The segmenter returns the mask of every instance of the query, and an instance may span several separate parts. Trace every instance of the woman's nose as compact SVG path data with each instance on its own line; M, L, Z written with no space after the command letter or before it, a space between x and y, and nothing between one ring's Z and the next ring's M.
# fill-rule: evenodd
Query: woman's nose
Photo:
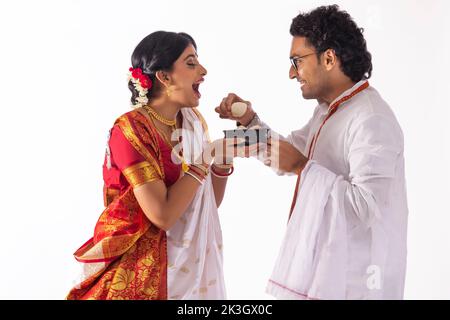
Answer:
M202 76L205 76L207 74L207 70L206 69L203 65L199 65L201 66L201 72Z

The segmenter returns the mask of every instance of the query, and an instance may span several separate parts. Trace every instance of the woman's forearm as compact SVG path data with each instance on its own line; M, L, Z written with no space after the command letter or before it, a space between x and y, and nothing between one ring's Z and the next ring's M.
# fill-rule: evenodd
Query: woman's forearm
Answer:
M212 175L212 183L214 191L215 198L217 207L220 207L220 205L224 197L227 182L228 178L226 177L220 178L214 175Z
M166 231L171 228L185 211L192 201L201 183L194 178L187 174L186 174L170 187L168 189L161 180L157 184L151 183L146 184L139 187L134 190L134 193L138 202L145 214L152 223L158 227Z
M196 194L197 191L201 184L194 178L186 174L185 175L169 188L168 188L163 210L164 214L167 215L167 225L169 229L180 217L186 210L191 203Z

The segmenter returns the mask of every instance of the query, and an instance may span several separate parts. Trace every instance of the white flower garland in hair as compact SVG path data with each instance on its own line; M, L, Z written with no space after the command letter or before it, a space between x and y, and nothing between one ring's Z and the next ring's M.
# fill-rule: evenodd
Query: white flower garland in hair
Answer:
M128 81L132 82L139 95L136 99L136 103L131 105L133 108L137 108L142 107L148 104L148 99L147 95L152 86L152 81L147 75L143 74L141 68L130 68L128 75Z

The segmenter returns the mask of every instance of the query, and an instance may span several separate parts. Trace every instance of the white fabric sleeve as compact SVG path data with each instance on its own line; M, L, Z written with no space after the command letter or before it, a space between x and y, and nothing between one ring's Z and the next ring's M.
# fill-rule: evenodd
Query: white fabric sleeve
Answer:
M381 219L380 210L391 202L392 190L395 180L399 157L403 157L403 135L399 126L385 115L381 114L372 114L352 124L349 128L346 142L349 171L349 179L344 181L344 206L350 220L354 225L363 224L367 227L371 226L375 219ZM301 133L293 137L302 144Z
M380 114L373 114L352 125L349 130L347 138L349 171L349 178L346 185L344 202L346 211L352 214L348 217L356 224L361 223L370 228L375 219L382 219L379 211L390 204L395 183L395 179L398 175L396 170L401 170L398 166L400 157L403 158L403 135L398 125L384 115Z
M306 156L308 151L306 146L310 132L312 123L315 118L320 106L317 106L312 117L305 126L298 130L293 131L286 137L273 130L269 125L264 122L256 115L248 125L247 128L251 128L256 126L263 128L270 129L272 136L276 136L283 140L287 141L295 147Z

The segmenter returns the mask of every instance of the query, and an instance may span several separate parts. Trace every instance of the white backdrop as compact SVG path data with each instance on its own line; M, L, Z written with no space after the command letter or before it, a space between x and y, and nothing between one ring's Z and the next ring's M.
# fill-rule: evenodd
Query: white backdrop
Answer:
M235 92L252 102L262 119L284 134L301 127L311 116L315 102L302 100L297 82L288 80L291 19L298 13L328 3L323 1L73 1L2 1L0 5L0 109L1 168L0 299L63 299L80 271L71 253L92 236L93 228L102 210L102 165L107 132L117 117L130 109L126 75L133 49L144 36L156 30L185 31L194 37L198 45L199 58L208 70L202 93L200 109L209 124L211 136L218 139L223 129L233 128L234 123L216 118L213 109L228 92ZM369 49L373 56L374 71L371 83L391 105L404 131L409 205L409 250L405 299L450 299L450 168L450 135L448 94L450 90L450 25L448 17L450 1L393 1L367 0L363 1L336 1L364 28ZM284 231L295 182L295 177L279 177L255 160L238 160L220 211L225 247L225 274L229 299L271 299L264 292Z

